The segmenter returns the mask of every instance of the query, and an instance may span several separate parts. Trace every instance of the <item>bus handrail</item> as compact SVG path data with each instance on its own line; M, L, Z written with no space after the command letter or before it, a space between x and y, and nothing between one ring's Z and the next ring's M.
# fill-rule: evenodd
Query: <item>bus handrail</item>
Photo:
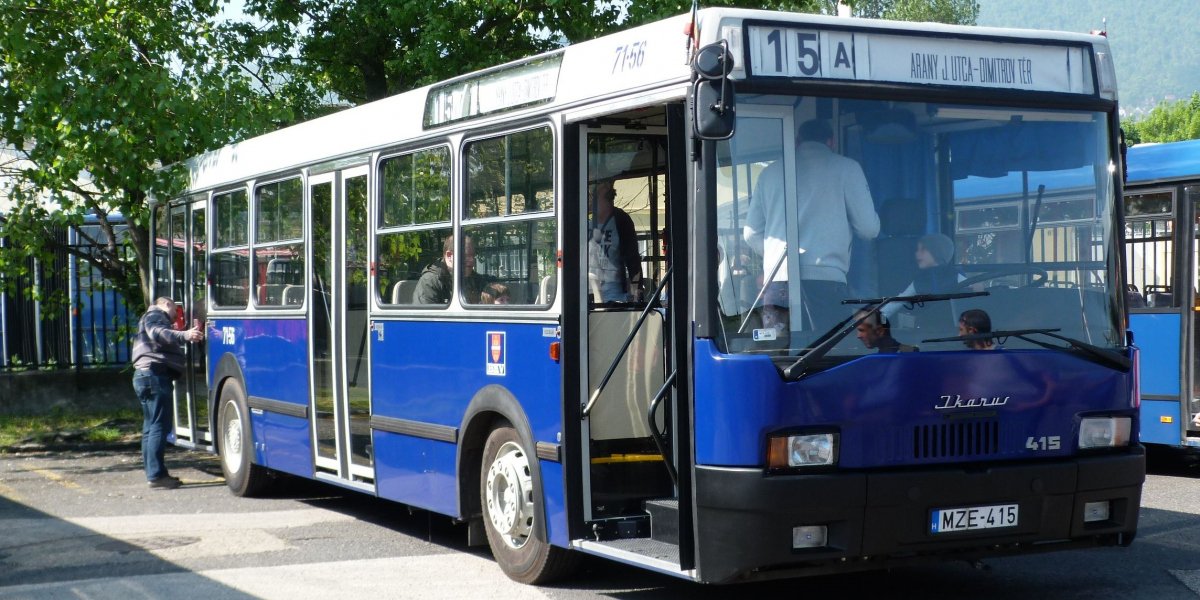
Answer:
M661 281L644 308L635 325L627 336L620 349L614 357L607 371L601 380L597 388L591 395L582 411L581 418L587 418L593 406L616 370L617 366L631 344L650 312L655 306L660 304L660 297L663 290L669 281L674 266L667 269L663 276Z

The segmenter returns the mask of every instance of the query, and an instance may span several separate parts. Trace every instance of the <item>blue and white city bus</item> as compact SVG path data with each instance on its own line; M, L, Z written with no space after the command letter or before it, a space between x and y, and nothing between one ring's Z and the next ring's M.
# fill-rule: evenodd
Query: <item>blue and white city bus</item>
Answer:
M862 20L750 10L706 9L433 85L225 147L191 160L188 191L155 204L157 293L171 295L207 327L208 341L178 386L174 442L218 452L229 487L239 496L266 492L274 472L314 478L462 521L471 543L486 544L511 578L536 584L566 574L580 554L596 555L700 582L730 582L1131 543L1136 531L1145 455L1137 437L1136 355L1125 330L1116 87L1108 42L1101 36ZM843 294L822 308L841 320L819 328L806 317L817 303L801 273L802 239L822 239L823 225L797 219L796 190L821 174L796 171L797 128L814 118L829 124L835 151L861 165L881 231L852 243ZM591 191L599 181L613 182L617 205L634 223L644 278L627 301L604 301L589 255ZM920 237L936 232L955 240L957 277L949 289L902 294L919 273L913 256ZM761 174L774 164L781 214L773 266L746 239ZM917 352L877 355L850 333L887 308L894 337ZM1005 178L1017 187L1003 199L981 199L964 191L980 178ZM987 311L993 331L958 332L958 316L971 308ZM1055 181L1065 172L1085 175L1068 190L1083 200L1065 203ZM509 304L483 304L480 286L505 285ZM767 302L793 316L780 327L762 323ZM427 295L440 270L449 271L447 296Z
M1128 179L1125 190L1125 254L1131 330L1142 357L1140 384L1141 402L1141 440L1152 447L1179 449L1192 454L1200 450L1200 384L1195 377L1200 356L1196 346L1196 321L1200 312L1200 300L1197 296L1197 232L1186 224L1195 222L1200 201L1200 140L1170 143L1135 145L1127 150Z

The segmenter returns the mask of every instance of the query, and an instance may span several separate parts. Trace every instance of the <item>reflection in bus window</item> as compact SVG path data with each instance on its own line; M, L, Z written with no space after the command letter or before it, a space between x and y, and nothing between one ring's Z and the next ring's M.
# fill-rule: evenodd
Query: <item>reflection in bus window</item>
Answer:
M463 232L473 240L475 251L474 271L482 276L482 281L502 283L507 287L511 305L547 305L553 301L556 271L556 227L554 218L553 137L547 127L469 143L466 148L469 172ZM478 304L482 301L474 279L465 279L465 273L459 273L458 281L464 304ZM500 216L506 218L499 222L479 220Z
M383 159L380 168L382 191L380 202L380 229L376 236L377 287L375 291L382 305L407 305L416 303L415 293L417 282L423 270L442 259L444 242L450 235L450 161L448 148L440 147Z
M248 242L248 195L244 189L213 196L216 239L211 256L213 263L213 282L212 299L214 306L225 308L245 308L249 300L249 278L250 266Z
M255 304L260 306L302 305L304 294L304 247L301 239L303 232L303 199L301 179L293 178L256 187L256 223L253 256L255 283Z

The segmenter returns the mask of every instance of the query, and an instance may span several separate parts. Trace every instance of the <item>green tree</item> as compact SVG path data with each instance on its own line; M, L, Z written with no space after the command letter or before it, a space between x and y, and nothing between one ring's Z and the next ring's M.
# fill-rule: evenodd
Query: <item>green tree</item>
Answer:
M336 3L323 0L247 0L246 12L263 20L283 65L289 65L294 77L329 90L351 104L369 102L453 76L560 47L560 40L577 41L612 30L620 10L610 2L573 2L558 0L530 0L519 2L496 2L492 0L434 0L427 2L397 2L386 0L348 0Z
M1163 102L1150 111L1143 119L1122 121L1122 127L1125 132L1127 144L1154 142L1167 142L1200 139L1200 92L1193 92L1190 99L1173 102Z
M853 3L852 16L918 22L934 22L950 24L975 25L979 14L979 3L974 0L858 0ZM823 0L823 12L830 14L835 13L836 0Z
M0 102L0 138L13 148L18 159L0 165L0 198L7 194L10 205L0 215L0 235L8 240L0 256L0 273L19 274L29 257L47 258L56 249L70 251L101 273L134 303L148 291L147 198L168 198L180 189L183 174L178 161L301 117L313 106L306 87L293 84L268 86L275 78L269 70L250 68L260 43L217 23L218 0L6 0L0 6ZM87 250L62 245L61 229L74 228L95 245ZM91 240L79 227L88 213L98 216L104 233ZM124 216L128 225L127 240L116 236L105 219L116 212ZM122 244L129 244L136 254L136 264L123 259Z

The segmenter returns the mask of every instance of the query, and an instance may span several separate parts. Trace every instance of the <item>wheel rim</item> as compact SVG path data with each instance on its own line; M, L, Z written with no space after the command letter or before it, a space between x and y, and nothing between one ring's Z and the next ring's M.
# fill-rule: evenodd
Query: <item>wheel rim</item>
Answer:
M231 402L226 405L226 417L223 429L223 440L222 455L224 463L229 473L237 473L240 469L242 462L243 445L241 419L239 408L236 403Z
M529 539L534 519L533 489L529 463L523 450L517 443L510 441L502 445L487 471L485 491L488 519L505 544L514 549L523 547Z

